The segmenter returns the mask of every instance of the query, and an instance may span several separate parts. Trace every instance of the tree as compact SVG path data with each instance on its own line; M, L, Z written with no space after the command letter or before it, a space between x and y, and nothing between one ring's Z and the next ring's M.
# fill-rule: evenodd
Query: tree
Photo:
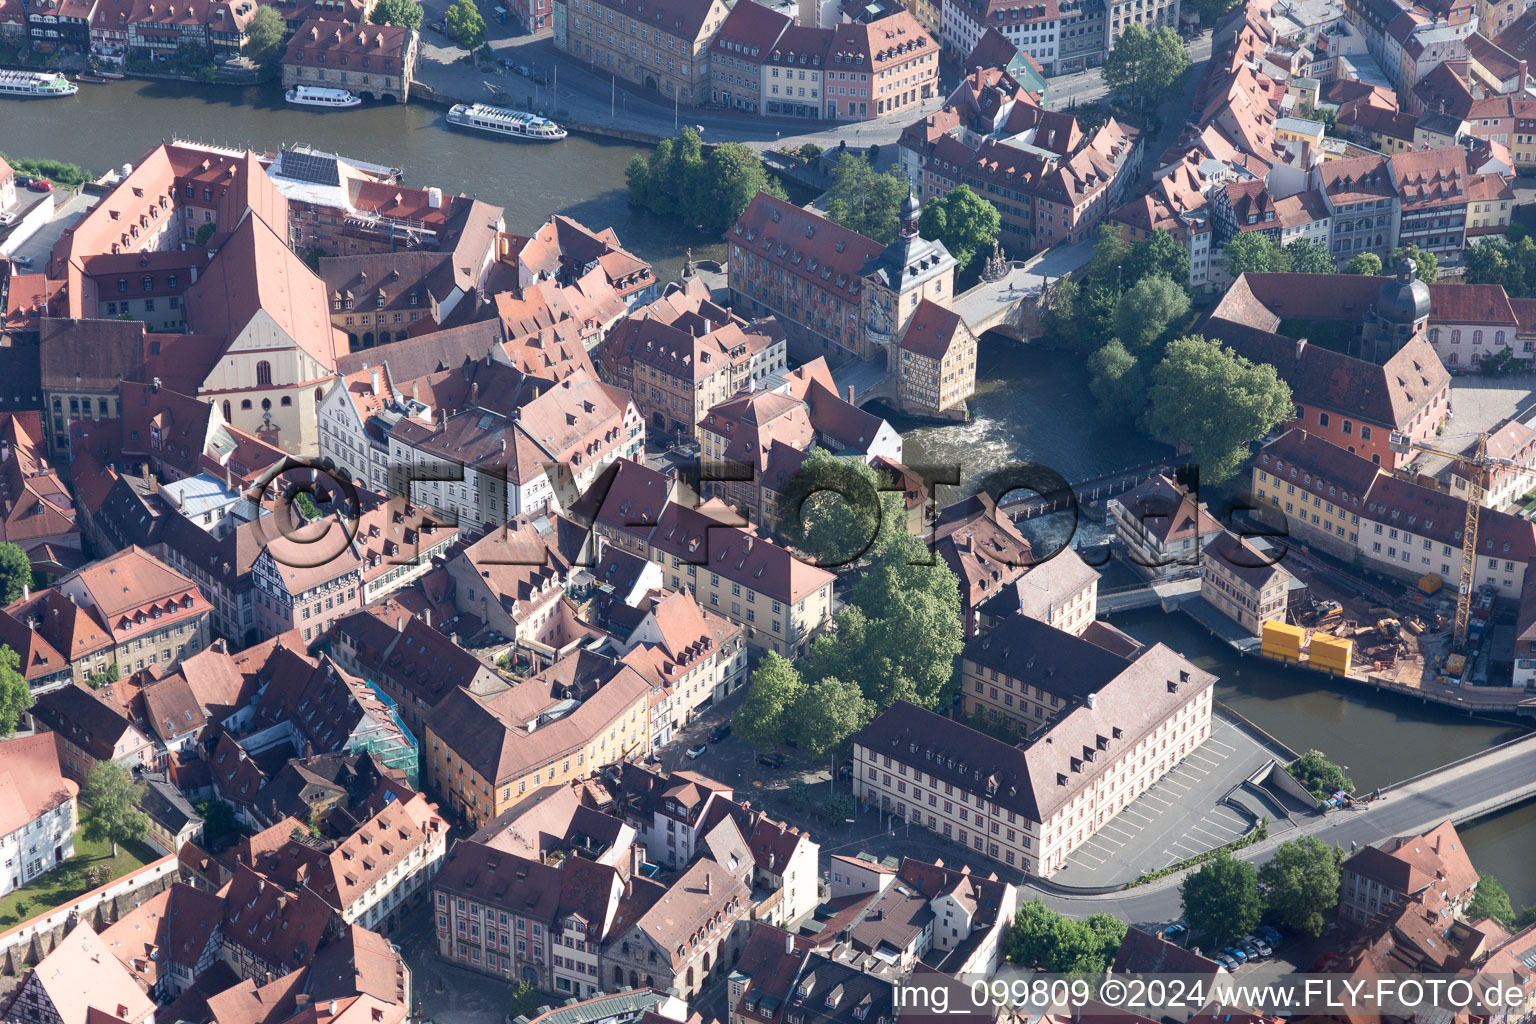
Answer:
M1411 244L1405 248L1395 249L1391 256L1391 271L1395 274L1397 265L1405 258L1412 260L1416 265L1418 278L1428 284L1435 284L1438 279L1438 258L1434 253L1419 249L1417 246Z
M841 823L854 816L857 805L851 794L839 790L831 794L823 801L822 810L823 815L829 823L836 824Z
M1144 107L1155 105L1159 96L1176 82L1191 65L1190 57L1178 35L1170 28L1163 26L1150 33L1142 25L1132 23L1116 43L1103 64L1103 82L1111 89L1134 97L1134 102Z
M1373 253L1365 252L1356 255L1346 262L1344 269L1345 273L1369 276L1381 276L1382 264L1380 258Z
M1202 865L1196 873L1187 877L1180 886L1185 920L1189 927L1202 934L1211 947L1220 947L1248 933L1258 924L1264 909L1257 873L1251 864L1234 859L1228 852L1222 851Z
M140 840L148 829L149 819L138 809L143 787L133 779L129 769L123 763L108 760L95 763L80 794L80 802L90 807L83 824L84 837L93 841L109 840L112 844L113 856L117 857L119 842Z
M267 5L259 5L246 29L246 54L252 61L264 65L274 61L278 54L287 28L277 7Z
M487 28L484 18L472 0L457 0L445 13L445 26L448 34L467 50L475 50L486 41Z
M1169 344L1163 359L1154 370L1147 425L1152 434L1189 445L1204 479L1218 484L1231 479L1247 456L1249 445L1295 414L1290 389L1270 364L1256 364L1199 335L1178 338Z
M216 232L217 228L215 224L209 222L199 225L194 241L197 246L206 246Z
M1141 279L1121 296L1116 309L1116 335L1126 348L1134 352L1146 351L1160 341L1171 328L1180 324L1189 313L1191 305L1190 297L1180 283L1158 273Z
M652 185L650 175L650 165L645 157L637 153L630 160L626 167L625 175L629 205L645 208L651 208L653 201ZM665 139L660 145L671 145Z
M732 716L733 730L756 749L769 749L778 746L784 737L789 713L803 694L805 687L793 665L775 652L769 652L753 674L749 694Z
M920 231L924 238L940 240L957 260L958 269L963 271L979 253L993 246L1000 226L1000 216L996 207L963 183L940 197L926 202L920 217Z
M1126 283L1131 285L1155 274L1160 274L1182 285L1189 281L1189 258L1187 249L1165 229L1156 228L1146 237L1133 245L1123 262Z
M204 835L210 849L217 853L238 830L238 823L233 806L224 800L216 798L196 804L197 813L204 819Z
M1323 933L1328 913L1337 905L1340 879L1339 865L1333 849L1313 835L1279 844L1272 858L1259 869L1258 878L1268 909L1278 915L1282 923L1315 938Z
M1259 232L1240 232L1227 242L1223 254L1223 264L1229 274L1234 277L1244 273L1266 273L1283 271L1287 268L1283 252L1266 236Z
M1516 917L1508 893L1492 875L1486 875L1481 877L1468 904L1464 915L1467 920L1474 922L1485 918L1494 920L1506 928L1514 928Z
M1235 4L1237 0L1191 0L1192 7L1199 15L1201 30L1211 29Z
M896 239L899 230L900 208L909 192L909 183L896 168L884 174L875 172L870 161L855 153L843 151L833 170L833 181L827 195L827 215L832 221L886 245Z
M788 544L812 564L832 569L849 565L865 557L877 540L885 517L884 502L900 498L891 491L882 496L878 475L862 458L836 456L822 448L814 446L795 475L785 482L780 492L781 521L778 528Z
M532 1018L539 1006L543 1004L543 997L533 985L528 980L523 979L515 986L510 995L509 1004L508 1018L514 1020L520 1016Z
M818 759L828 755L861 729L873 718L875 711L873 703L864 697L859 685L830 676L818 680L804 689L789 716L794 735L801 748L808 756Z
M1047 971L1102 975L1113 962L1127 929L1124 923L1106 914L1095 914L1081 921L1072 920L1048 908L1037 898L1020 907L1008 936L1007 956L1011 961L1027 966L1039 965Z
M1287 768L1291 774L1319 799L1324 799L1339 791L1352 793L1355 787L1353 782L1346 777L1342 768L1327 758L1320 750L1309 749Z
M1118 290L1121 284L1126 265L1131 259L1133 248L1122 236L1116 227L1108 223L1102 223L1099 228L1094 247L1094 254L1086 268L1084 276L1088 282L1112 285Z
M1324 242L1310 239L1298 238L1285 246L1284 252L1291 272L1313 274L1331 274L1336 272L1336 266Z
M30 561L24 550L14 542L0 542L0 593L3 593L5 605L9 605L21 599L24 589L32 583L32 569Z
M1090 380L1089 389L1098 402L1101 417L1113 422L1124 422L1136 418L1145 406L1146 380L1137 360L1118 339L1113 339L1089 359Z
M0 645L0 739L13 735L21 717L33 704L33 696L26 680L20 669L20 655L9 646Z
M1065 279L1056 284L1051 290L1049 303L1041 313L1043 337L1047 344L1054 347L1076 347L1078 343L1077 331L1078 305L1081 287L1076 281Z
M423 7L415 0L380 0L369 18L373 23L399 26L418 31L423 21Z
M759 192L765 191L781 199L787 198L777 180L770 176L756 153L743 144L732 142L717 146L704 163L699 186L692 194L693 210L691 221L710 233L722 232L734 224Z

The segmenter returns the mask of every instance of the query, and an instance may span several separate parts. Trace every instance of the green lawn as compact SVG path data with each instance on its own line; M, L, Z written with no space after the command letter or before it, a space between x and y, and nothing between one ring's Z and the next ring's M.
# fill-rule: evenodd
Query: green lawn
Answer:
M76 855L65 863L0 899L0 929L7 929L78 897L93 888L86 880L86 872L98 864L107 868L110 878L115 880L161 858L159 853L145 844L136 842L119 845L119 854L114 859L110 843L86 841L78 831L75 838ZM23 901L27 904L24 911L17 905Z

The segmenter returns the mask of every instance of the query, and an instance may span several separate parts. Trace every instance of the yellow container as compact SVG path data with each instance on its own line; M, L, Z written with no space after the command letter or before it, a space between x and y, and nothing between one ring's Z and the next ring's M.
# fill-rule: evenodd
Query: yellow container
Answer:
M1261 652L1267 655L1290 655L1293 659L1299 657L1306 630L1280 621L1267 621L1262 624L1261 633Z
M1341 638L1320 634L1314 634L1310 648L1310 664L1315 668L1341 675L1347 675L1352 667L1353 640Z

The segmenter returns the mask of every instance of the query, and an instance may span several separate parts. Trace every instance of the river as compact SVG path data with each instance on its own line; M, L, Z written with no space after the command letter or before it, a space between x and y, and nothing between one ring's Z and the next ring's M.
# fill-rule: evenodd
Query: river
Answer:
M82 84L76 97L39 102L7 102L0 106L0 147L13 156L60 159L100 172L137 160L160 142L180 138L274 152L284 145L303 143L361 160L403 168L408 184L470 194L505 208L508 230L526 234L542 225L552 213L563 212L594 228L613 227L623 244L653 264L662 281L678 277L689 246L697 258L721 259L724 244L673 222L630 207L626 200L624 169L633 155L646 151L633 145L573 135L556 144L528 144L503 141L448 129L442 108L424 104L370 106L348 111L317 111L288 106L278 86L208 87L186 83L130 79L102 85Z

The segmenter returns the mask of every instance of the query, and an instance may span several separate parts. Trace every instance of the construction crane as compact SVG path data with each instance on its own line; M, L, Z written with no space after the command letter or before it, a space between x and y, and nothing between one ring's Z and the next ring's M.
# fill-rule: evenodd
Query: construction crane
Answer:
M1477 554L1476 547L1479 514L1483 492L1482 470L1498 467L1527 472L1536 472L1533 468L1499 456L1490 456L1487 451L1488 432L1480 433L1471 453L1455 452L1412 440L1402 432L1395 431L1390 434L1389 445L1391 452L1402 454L1416 452L1442 457L1468 466L1465 524L1462 536L1462 558L1453 634L1453 648L1458 652L1464 651L1468 632L1475 566Z

